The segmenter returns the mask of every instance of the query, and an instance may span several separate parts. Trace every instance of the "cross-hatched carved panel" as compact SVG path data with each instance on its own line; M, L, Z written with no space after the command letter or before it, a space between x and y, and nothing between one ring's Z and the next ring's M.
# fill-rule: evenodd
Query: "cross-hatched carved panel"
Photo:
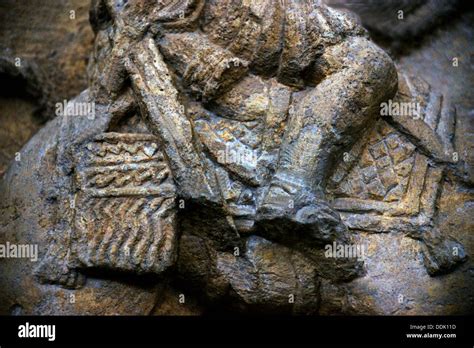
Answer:
M343 165L337 170L342 171L347 170L346 174L336 173L332 179L332 188L331 190L335 197L352 197L360 199L375 200L387 202L391 202L400 201L406 193L415 158L415 146L398 134L398 132L384 122L380 122L370 136L368 143L359 155L350 152L350 157L359 159L350 169ZM344 177L343 181L340 177Z
M345 155L345 159L336 170L330 180L327 192L335 208L340 211L344 223L350 228L371 231L401 230L415 232L419 231L421 225L429 224L433 216L435 203L438 192L443 175L443 166L431 167L426 156L418 152L413 144L399 132L381 119L367 138L361 139L352 149L350 153Z

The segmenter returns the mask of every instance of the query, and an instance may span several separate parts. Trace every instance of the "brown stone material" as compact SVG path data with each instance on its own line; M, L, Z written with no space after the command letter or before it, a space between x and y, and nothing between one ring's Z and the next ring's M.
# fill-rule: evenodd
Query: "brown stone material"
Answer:
M469 161L458 153L458 105L427 80L373 42L353 14L329 7L320 1L171 0L157 1L92 0L90 19L95 38L88 64L88 87L66 103L26 145L0 181L0 245L10 253L1 256L0 314L81 314L198 315L218 306L222 311L303 315L360 314L456 314L472 312L472 297L463 305L462 290L472 293L472 243L466 239L472 228L472 182L461 167ZM45 87L49 78L24 68L16 73ZM51 95L41 89L34 98L51 101ZM457 285L458 291L443 295L442 286ZM11 256L20 249L34 254ZM63 83L58 89L79 92ZM451 201L461 204L455 211Z

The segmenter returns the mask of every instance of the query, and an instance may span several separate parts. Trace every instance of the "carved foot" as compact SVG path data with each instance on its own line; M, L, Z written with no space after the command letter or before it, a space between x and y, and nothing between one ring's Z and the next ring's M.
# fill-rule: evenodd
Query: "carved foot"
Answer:
M280 234L287 235L289 239L293 234L297 238L308 237L309 239L318 243L328 243L336 240L341 241L348 241L347 228L342 221L338 213L325 201L317 198L303 186L296 185L292 183L279 180L272 183L268 192L262 202L257 211L257 218L258 226L264 230L267 234L274 235Z

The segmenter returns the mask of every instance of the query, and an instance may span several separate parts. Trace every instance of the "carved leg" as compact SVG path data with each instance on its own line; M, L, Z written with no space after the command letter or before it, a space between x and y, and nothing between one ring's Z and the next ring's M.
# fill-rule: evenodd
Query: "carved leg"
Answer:
M171 76L165 63L152 38L150 37L143 40L133 52L126 64L132 83L132 87L138 100L142 112L149 120L153 131L159 138L172 169L175 181L181 197L196 199L205 199L214 202L218 200L218 194L210 171L205 168L205 162L195 147L191 123L186 117L184 107L178 100L178 93L171 80Z
M385 53L365 38L353 37L338 45L329 48L315 63L312 78L314 82L320 81L315 88L295 94L288 126L282 146L278 168L259 209L260 219L272 219L285 216L294 220L294 214L313 205L313 214L321 209L334 219L340 219L327 204L319 204L320 199L324 203L324 193L325 181L344 150L350 147L368 126L372 124L378 114L380 103L396 93L397 77L394 65ZM342 61L335 61L334 57L344 57Z

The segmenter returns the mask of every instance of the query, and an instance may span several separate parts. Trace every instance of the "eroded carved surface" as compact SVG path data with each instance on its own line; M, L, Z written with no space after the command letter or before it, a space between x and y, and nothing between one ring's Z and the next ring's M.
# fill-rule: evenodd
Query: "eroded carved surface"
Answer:
M462 244L439 229L438 203L445 177L455 171L452 156L456 110L420 78L398 72L391 58L368 38L367 33L349 14L332 9L317 1L141 1L93 0L90 19L97 37L91 59L89 89L69 103L93 103L94 118L62 115L47 126L27 150L30 157L39 158L36 171L42 175L49 171L54 179L40 184L33 194L47 197L37 204L48 207L48 220L40 222L41 261L34 271L35 280L59 291L85 291L102 279L112 282L128 279L145 283L146 290L157 286L164 298L173 292L168 285L186 288L203 304L212 307L221 304L232 310L317 314L386 312L386 307L356 296L355 284L365 282L364 255L327 255L328 246L357 250L365 247L362 236L378 233L396 233L420 243L427 272L432 276L449 272L468 259ZM416 117L382 114L381 105L387 101L397 103L416 100L420 107ZM18 187L15 173L25 169L13 166L3 182ZM39 217L30 216L18 222L23 227ZM158 308L145 306L138 311L160 313ZM16 199L11 191L7 199Z

